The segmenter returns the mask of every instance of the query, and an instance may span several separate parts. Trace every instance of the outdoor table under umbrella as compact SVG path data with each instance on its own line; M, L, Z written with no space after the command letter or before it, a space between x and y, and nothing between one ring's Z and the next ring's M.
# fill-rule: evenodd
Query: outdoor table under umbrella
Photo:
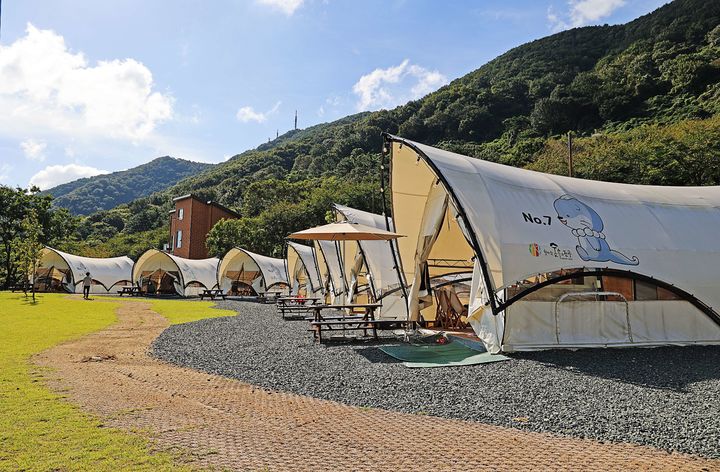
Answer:
M322 343L322 334L323 328L331 331L339 326L343 329L361 329L365 331L370 328L377 340L377 322L374 315L376 309L380 308L382 305L378 303L370 303L368 304L316 305L311 307L314 314L311 324L318 340ZM355 241L392 240L405 236L396 233L365 225L342 221L316 227L290 234L287 239L319 240L339 242L340 241ZM365 315L353 323L336 317L331 318L323 317L320 311L325 308L348 309L361 309L365 311Z

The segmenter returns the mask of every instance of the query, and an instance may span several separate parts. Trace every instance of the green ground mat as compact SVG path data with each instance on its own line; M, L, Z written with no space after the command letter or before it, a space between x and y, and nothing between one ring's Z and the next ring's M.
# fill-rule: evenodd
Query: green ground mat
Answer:
M509 360L505 355L492 355L486 352L481 352L472 349L458 342L451 342L447 344L420 345L406 344L391 346L383 346L379 349L402 362L406 367L417 368L460 366L480 364Z

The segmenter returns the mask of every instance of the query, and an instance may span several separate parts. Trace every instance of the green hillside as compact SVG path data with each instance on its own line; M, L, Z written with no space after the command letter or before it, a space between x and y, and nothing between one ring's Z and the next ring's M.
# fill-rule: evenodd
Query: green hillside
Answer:
M212 164L200 163L164 156L132 169L81 179L54 187L44 192L55 197L54 202L55 206L68 208L74 215L87 215L102 210L107 210L117 206L162 190L189 176L196 174L210 168Z
M212 239L216 250L233 241L260 252L280 254L285 234L323 221L332 200L377 212L382 207L378 196L381 135L383 131L481 158L513 165L563 173L561 135L572 130L578 138L578 177L627 182L693 184L698 181L690 169L703 169L702 184L720 184L720 171L713 162L720 159L719 122L716 116L720 110L720 1L678 0L625 25L576 28L517 47L430 95L397 108L350 116L338 121L287 134L152 195L107 213L93 216L99 221L120 216L143 222L129 226L137 230L152 230L165 225L164 213L172 197L192 191L239 210L245 217ZM119 253L124 249L112 239L102 250ZM703 152L693 155L693 168L683 162L700 147Z

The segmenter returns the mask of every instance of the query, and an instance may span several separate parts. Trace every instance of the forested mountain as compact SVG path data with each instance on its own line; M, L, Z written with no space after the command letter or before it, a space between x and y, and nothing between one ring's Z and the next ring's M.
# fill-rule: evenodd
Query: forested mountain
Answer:
M488 160L553 172L563 172L563 134L572 130L576 137L576 176L613 181L662 184L720 184L720 119L720 1L677 0L625 25L575 28L517 47L424 98L393 109L355 115L330 123L292 132L184 180L164 190L107 213L92 215L96 224L106 218L133 218L132 230L151 230L165 226L164 211L169 208L171 197L192 191L239 210L244 217L228 230L228 237L256 252L280 254L285 234L323 221L332 201L380 212L379 186L381 135L383 131ZM118 242L129 230L125 229L104 247L91 229L88 234L96 250L120 253L127 248Z
M107 210L117 206L162 190L189 176L196 174L210 168L212 164L199 163L171 157L165 156L154 159L147 163L128 170L81 179L54 187L44 192L55 197L53 201L55 206L68 208L74 215L85 215L102 210Z

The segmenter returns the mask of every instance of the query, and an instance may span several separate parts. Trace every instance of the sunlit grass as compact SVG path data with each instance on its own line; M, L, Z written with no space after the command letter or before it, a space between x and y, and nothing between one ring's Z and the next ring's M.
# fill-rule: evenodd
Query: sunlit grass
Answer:
M236 311L230 310L214 309L215 303L210 301L171 300L165 299L160 299L156 300L150 299L146 299L143 301L150 301L153 310L157 312L169 320L171 324L177 324L186 323L202 319L236 315Z
M36 305L26 301L22 294L0 292L0 406L0 470L86 470L90 471L105 470L187 470L188 468L173 462L173 457L165 453L151 453L149 441L141 436L110 428L103 428L100 420L72 405L43 385L35 374L36 368L28 362L31 356L61 342L76 338L108 326L116 320L115 310L119 302L98 297L91 303L57 294L39 294ZM235 313L209 309L212 302L190 302L179 300L152 300L153 308L175 324L211 316L224 316Z

